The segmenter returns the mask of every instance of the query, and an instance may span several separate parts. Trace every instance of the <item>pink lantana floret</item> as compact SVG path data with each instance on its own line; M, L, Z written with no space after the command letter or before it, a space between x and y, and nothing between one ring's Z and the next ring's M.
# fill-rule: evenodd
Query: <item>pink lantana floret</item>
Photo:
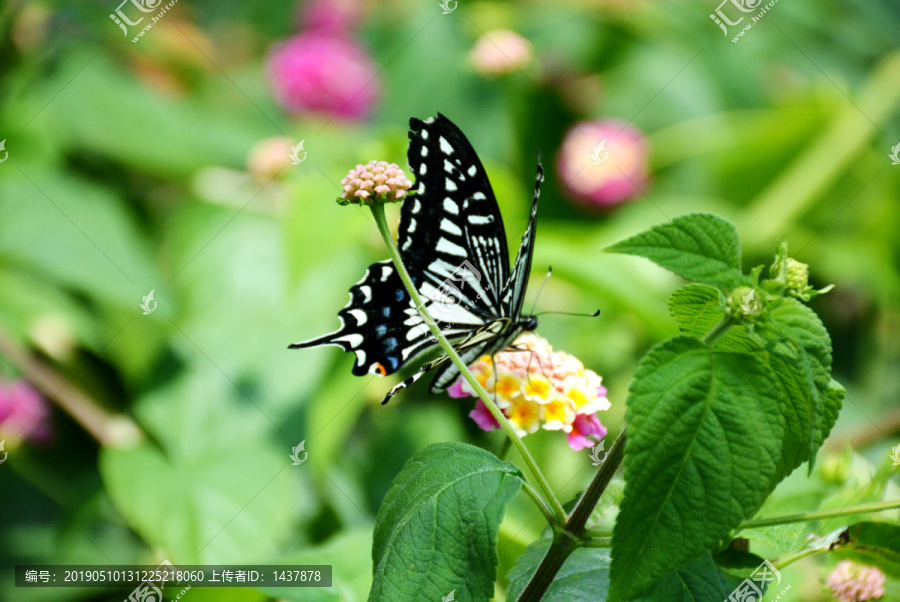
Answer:
M490 431L499 428L500 424L494 417L482 401L479 399L474 410L469 413L469 415L476 423L479 427L486 431Z
M593 415L579 415L575 418L572 429L567 435L568 440L570 447L576 451L592 446L607 434L607 430L601 423L595 414Z

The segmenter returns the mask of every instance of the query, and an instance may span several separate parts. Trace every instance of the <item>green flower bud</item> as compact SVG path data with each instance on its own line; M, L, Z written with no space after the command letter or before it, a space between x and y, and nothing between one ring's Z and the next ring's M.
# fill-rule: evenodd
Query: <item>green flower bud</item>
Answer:
M739 320L744 321L751 322L755 321L762 311L764 303L762 290L749 287L738 287L731 294L726 301L726 314Z
M792 258L787 258L786 263L786 280L785 278L786 294L803 299L811 288L808 283L809 271L808 265L800 262Z

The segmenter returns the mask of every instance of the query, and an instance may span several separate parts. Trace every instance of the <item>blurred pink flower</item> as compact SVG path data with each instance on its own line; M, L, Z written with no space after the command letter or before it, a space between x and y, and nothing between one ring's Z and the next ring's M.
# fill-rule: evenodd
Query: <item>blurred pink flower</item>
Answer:
M277 101L286 111L293 113L316 112L348 119L361 119L370 113L380 93L380 85L376 77L376 67L367 53L350 36L312 31L296 36L276 46L268 58L267 72Z
M247 171L258 178L265 181L271 180L291 164L291 155L293 147L293 140L284 136L277 136L264 139L257 143L250 151L247 161Z
M301 9L301 24L304 29L313 30L319 33L331 33L335 34L352 32L360 22L365 12L363 4L358 0L311 0L304 3Z
M638 196L647 184L647 146L645 136L634 128L615 120L579 122L568 131L557 155L557 171L564 190L573 200L593 208L607 209Z
M476 71L484 75L499 75L515 71L527 65L531 62L533 55L531 43L525 38L516 32L505 29L499 29L486 32L476 43L470 53L470 58Z
M876 600L885 595L885 574L877 567L858 564L848 560L839 563L827 579L827 585L832 591L834 598L843 602L859 602L867 600Z
M13 382L6 382L0 381L0 440L11 438L17 440L26 440L36 443L44 443L48 442L52 434L50 423L50 412L47 404L43 397L24 380L20 380Z

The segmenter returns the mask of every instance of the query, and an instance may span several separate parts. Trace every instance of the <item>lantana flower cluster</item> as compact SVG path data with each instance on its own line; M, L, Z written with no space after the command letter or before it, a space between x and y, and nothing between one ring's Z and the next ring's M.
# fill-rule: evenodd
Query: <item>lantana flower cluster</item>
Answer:
M470 366L472 373L494 400L521 437L541 429L565 432L571 447L576 451L592 446L606 435L607 431L598 418L597 413L609 409L610 405L601 377L585 367L577 358L564 352L554 351L547 341L533 333L525 333L516 340L512 349L497 353L494 357L483 355ZM480 398L470 416L483 430L492 430L500 426ZM457 398L475 396L475 392L464 378L460 378L447 390L450 395Z
M827 579L827 584L836 599L842 602L859 602L867 600L876 600L882 598L885 593L885 575L878 567L862 565L849 560L845 560L839 563Z
M342 196L339 200L340 204L354 203L369 204L376 202L398 201L404 197L412 184L397 164L374 160L365 165L360 164L350 171L341 182Z

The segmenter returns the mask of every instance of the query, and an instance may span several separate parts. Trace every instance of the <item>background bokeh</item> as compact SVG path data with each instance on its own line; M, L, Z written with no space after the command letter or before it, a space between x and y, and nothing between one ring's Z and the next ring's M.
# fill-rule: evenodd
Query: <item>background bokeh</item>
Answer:
M383 407L377 403L397 378L352 377L352 358L332 348L288 352L287 344L335 329L350 285L387 253L368 214L333 202L347 169L376 158L405 165L407 120L443 112L466 132L486 166L501 205L511 248L517 248L529 204L538 148L546 171L529 305L549 265L554 272L537 302L538 311L604 312L596 319L545 315L539 333L603 376L613 407L600 417L613 435L621 427L628 384L642 353L677 330L665 305L680 279L638 258L602 253L603 246L684 213L709 210L735 222L743 240L745 268L770 262L778 241L788 240L793 256L810 265L813 285L837 284L834 291L811 302L833 337L836 376L849 390L845 408L810 477L803 466L777 489L761 516L890 499L900 496L889 450L900 441L900 168L888 156L900 140L900 7L892 0L779 1L735 43L710 18L715 1L453 2L412 1L312 3L179 0L136 42L130 41L153 15L124 33L109 15L119 8L134 21L143 13L112 1L9 0L0 7L0 139L0 272L0 435L9 456L0 469L0 600L122 600L122 592L96 589L15 589L10 568L17 563L300 562L334 564L336 586L327 591L279 590L272 595L295 600L363 600L370 585L372 527L381 499L408 457L430 443L459 439L499 452L504 435L483 432L467 417L472 400L428 395L420 384ZM572 500L593 475L587 451L573 452L558 433L542 431L525 439L563 500ZM501 530L498 599L503 598L505 572L544 524L531 503L521 495L511 504ZM828 600L824 582L836 560L816 556L784 571L792 589L782 600ZM611 131L608 160L599 166L564 142L567 135ZM266 591L194 589L187 600L266 600ZM780 535L799 548L809 533L823 534L843 524L830 521ZM784 556L775 538L751 549L769 557ZM308 460L292 466L291 449L303 440ZM288 153L302 139L306 159L293 166ZM152 289L157 309L145 316L140 306Z

